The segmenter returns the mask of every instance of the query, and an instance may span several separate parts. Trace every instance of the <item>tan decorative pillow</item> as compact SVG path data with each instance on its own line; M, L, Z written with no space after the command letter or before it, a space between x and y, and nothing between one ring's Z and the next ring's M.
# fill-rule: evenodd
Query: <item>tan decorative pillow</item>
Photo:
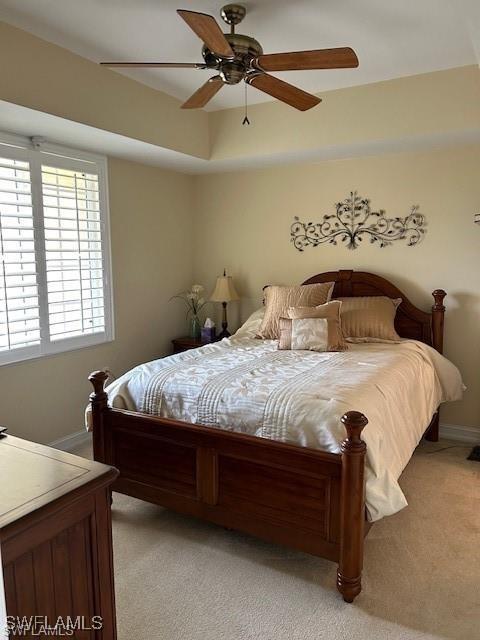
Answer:
M265 290L265 314L260 328L256 337L266 339L279 339L279 319L286 316L289 307L299 306L314 307L325 303L329 301L333 290L334 282L330 283L325 283L295 286L268 286Z
M360 297L354 297L338 298L342 301L341 314L341 319L343 335L347 338L365 341L374 340L397 341L401 339L395 330L394 323L397 309L403 299L392 299L386 296L364 296Z
M287 312L288 318L295 322L288 328L281 318L280 325L281 331L279 349L286 349L309 349L321 351L342 351L348 348L343 336L341 326L341 301L335 300L316 307L290 307ZM314 346L293 346L300 344L306 332L312 332L312 339L307 338L307 342ZM322 321L317 323L306 322L302 324L296 320L313 320Z

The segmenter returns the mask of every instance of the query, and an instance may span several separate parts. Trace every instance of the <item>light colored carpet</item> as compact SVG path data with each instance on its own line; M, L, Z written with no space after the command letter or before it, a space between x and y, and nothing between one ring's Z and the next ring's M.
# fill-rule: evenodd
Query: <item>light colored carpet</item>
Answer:
M480 638L480 463L465 461L469 448L446 442L426 443L421 444L403 475L401 483L410 505L401 512L374 525L366 540L363 592L352 605L345 604L335 589L335 565L330 562L263 542L248 536L194 520L120 494L114 494L113 523L119 640L414 640L426 639L476 640ZM90 457L86 447L76 453Z

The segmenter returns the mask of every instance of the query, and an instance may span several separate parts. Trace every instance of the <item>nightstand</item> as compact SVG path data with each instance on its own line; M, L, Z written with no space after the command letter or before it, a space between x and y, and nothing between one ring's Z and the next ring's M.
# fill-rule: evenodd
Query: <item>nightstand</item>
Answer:
M206 344L212 344L210 343L202 343L201 338L182 337L172 340L174 354L183 352L192 349L203 346Z

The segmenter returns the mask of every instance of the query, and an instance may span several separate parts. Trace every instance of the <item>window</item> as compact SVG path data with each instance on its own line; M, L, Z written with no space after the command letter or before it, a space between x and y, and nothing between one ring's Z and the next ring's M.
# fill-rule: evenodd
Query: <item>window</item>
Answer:
M0 364L7 363L96 344L113 339L112 299L106 179L106 160L101 157L47 145L34 148L29 140L0 135Z

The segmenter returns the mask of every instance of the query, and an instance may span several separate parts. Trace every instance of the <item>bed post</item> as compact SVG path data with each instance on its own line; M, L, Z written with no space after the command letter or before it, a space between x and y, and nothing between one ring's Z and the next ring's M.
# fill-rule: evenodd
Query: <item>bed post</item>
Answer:
M93 444L94 460L101 462L107 462L106 455L104 414L108 407L108 398L107 394L104 390L104 385L109 375L103 371L95 371L90 374L88 379L94 387L94 392L90 394L90 399L92 414Z
M361 432L368 422L367 418L360 412L350 411L343 415L341 420L347 430L347 437L341 444L342 458L342 468L340 506L341 532L339 564L337 574L337 587L342 595L345 602L351 603L361 590L361 575L363 563L364 530L365 516L365 501L364 472L365 466L366 444L361 438Z
M434 304L432 307L432 345L439 353L443 353L443 343L444 323L445 307L443 303L444 299L447 294L444 290L438 289L433 291L432 295L434 299Z
M447 294L444 290L438 289L432 292L432 295L434 299L434 304L432 307L432 345L439 353L443 353L444 318L445 312L444 299ZM439 438L439 410L437 410L433 417L425 436L425 438L429 441L437 442Z

